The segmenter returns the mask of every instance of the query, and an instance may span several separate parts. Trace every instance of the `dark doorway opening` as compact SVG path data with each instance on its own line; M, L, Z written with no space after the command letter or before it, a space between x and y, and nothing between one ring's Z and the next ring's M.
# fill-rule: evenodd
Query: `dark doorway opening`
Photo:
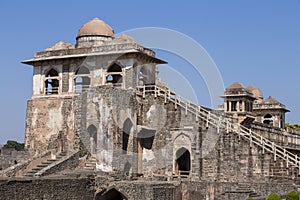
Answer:
M123 125L122 136L122 146L123 154L126 154L128 150L128 146L130 134L131 129L133 125L130 119L126 119L126 120Z
M108 191L103 193L103 194L100 193L96 195L95 200L127 200L127 198L121 193L115 189L112 189Z
M179 175L189 175L190 171L190 164L191 166L190 159L190 153L187 149L182 147L176 153L176 170Z

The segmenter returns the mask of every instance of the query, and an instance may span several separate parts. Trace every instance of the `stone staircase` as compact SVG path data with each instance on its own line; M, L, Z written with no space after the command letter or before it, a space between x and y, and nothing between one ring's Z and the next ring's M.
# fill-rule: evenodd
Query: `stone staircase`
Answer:
M59 155L55 157L55 159L50 158L45 161L43 161L39 164L34 167L30 170L25 173L24 176L25 177L33 177L40 171L47 167L53 163L58 161L64 157L65 155L66 157L66 153L60 153Z
M84 168L86 170L95 170L96 168L96 163L97 161L95 157L93 156L89 156L89 157L86 161Z
M251 187L248 186L250 185L239 185L237 189L238 192L242 192L247 193L250 195L247 197L251 198L255 198L253 199L260 198L262 197L254 191Z
M278 143L269 140L261 135L242 125L236 122L233 118L229 116L224 113L211 110L205 108L201 106L194 104L173 92L169 90L163 89L155 85L151 85L147 86L142 86L137 88L137 95L143 96L141 97L146 99L146 94L151 94L157 97L163 98L165 103L170 102L174 102L175 108L179 107L183 109L186 113L190 113L194 115L198 121L200 119L206 123L206 127L212 126L212 127L216 128L218 133L222 131L235 134L241 139L241 138L245 140L250 143L250 146L255 145L261 148L263 154L268 153L272 155L275 162L277 158L285 163L285 167L291 169L298 176L300 172L300 157L292 153ZM282 166L276 170L276 166L274 166L274 173L282 176L287 171L282 169Z
M246 197L248 198L252 198L256 200L263 200L266 198L264 197L263 197L256 193L251 187L251 186L243 184L238 184L236 188L233 188L222 193L223 198L228 198L227 194L228 195L233 194L237 195L235 194L240 194L248 196Z

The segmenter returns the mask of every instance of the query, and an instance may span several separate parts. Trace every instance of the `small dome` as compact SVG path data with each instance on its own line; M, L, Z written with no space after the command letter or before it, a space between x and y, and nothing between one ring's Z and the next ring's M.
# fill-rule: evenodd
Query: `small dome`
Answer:
M74 49L74 46L71 44L67 42L61 41L48 48L43 51L50 51L61 50L70 49Z
M255 98L259 99L263 99L263 94L261 90L257 87L255 86L250 86L246 88L253 94Z
M281 104L281 103L271 96L270 95L267 99L263 100L263 103L266 104Z
M226 90L239 89L245 89L245 87L242 83L238 82L236 82L234 83L227 88L226 89Z
M125 34L122 34L120 35L110 42L112 44L126 44L131 43L140 45L136 40L129 36Z
M114 37L114 30L107 24L103 21L98 18L94 18L86 23L79 29L77 37L90 36L99 36L110 37Z

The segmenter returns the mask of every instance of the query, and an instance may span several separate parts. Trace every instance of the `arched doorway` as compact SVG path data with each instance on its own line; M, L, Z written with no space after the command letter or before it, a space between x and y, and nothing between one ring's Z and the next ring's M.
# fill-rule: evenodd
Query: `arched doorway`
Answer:
M123 154L126 154L128 150L128 146L130 134L131 129L133 125L130 119L126 119L126 120L123 125L122 136L122 146Z
M190 160L190 151L183 147L176 152L175 169L177 174L180 175L189 175L191 169L190 168L191 165Z
M92 154L96 154L97 148L97 129L94 125L90 125L88 128L88 132L90 137L90 153Z
M103 193L102 192L97 194L96 195L95 200L127 200L127 198L121 193L114 188L110 190Z

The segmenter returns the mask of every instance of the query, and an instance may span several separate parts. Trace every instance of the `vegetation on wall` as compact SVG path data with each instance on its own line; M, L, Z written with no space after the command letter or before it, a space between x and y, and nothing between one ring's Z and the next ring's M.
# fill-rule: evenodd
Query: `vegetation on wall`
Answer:
M299 194L297 192L293 191L292 191L287 194L286 195L286 200L299 200Z
M281 197L277 194L271 193L273 194L268 195L266 199L267 200L281 200Z
M300 131L300 124L292 124L286 123L285 126L286 128L290 128L297 131Z
M10 148L14 149L18 151L24 150L24 143L19 143L16 141L8 140L7 143L2 147L5 148Z

